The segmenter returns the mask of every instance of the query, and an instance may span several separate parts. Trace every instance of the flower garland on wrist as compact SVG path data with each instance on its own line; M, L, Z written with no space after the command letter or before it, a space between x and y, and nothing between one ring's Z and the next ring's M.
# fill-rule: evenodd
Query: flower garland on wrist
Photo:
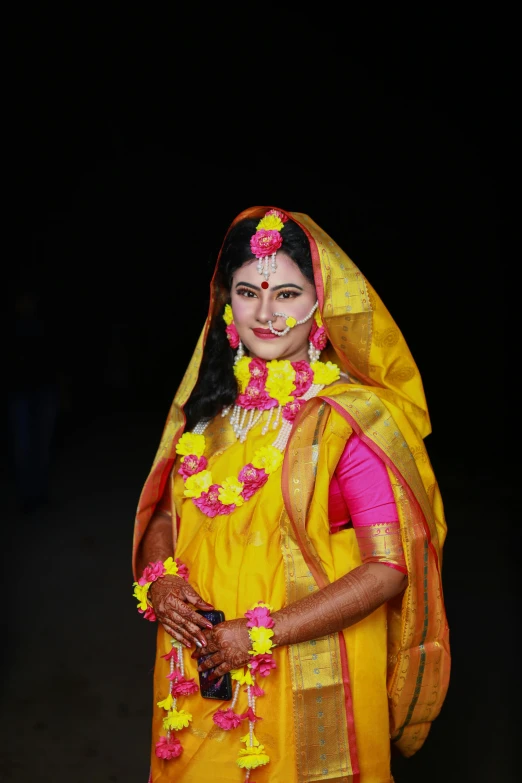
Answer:
M180 740L172 735L172 731L177 732L188 726L192 719L192 714L183 709L177 710L177 697L189 695L198 692L199 688L193 678L185 678L182 644L171 638L172 650L162 657L170 663L170 671L166 678L170 681L169 691L166 698L157 702L157 706L166 710L167 714L163 721L163 727L166 731L166 735L161 736L155 747L156 756L162 759L168 760L179 757L183 750ZM165 576L176 575L188 581L189 573L188 568L180 560L170 557L163 561L159 560L148 564L139 580L133 583L134 591L133 595L138 601L138 611L149 621L157 620L149 595L149 589L152 583Z
M235 729L243 720L248 719L249 725L249 732L240 738L240 742L246 745L240 749L236 762L239 767L246 770L245 782L249 780L250 770L268 764L270 759L263 746L257 739L254 731L255 723L261 719L255 712L257 698L263 696L265 692L256 682L256 675L267 677L276 666L272 651L275 645L272 640L274 622L270 615L272 607L265 603L259 602L245 613L252 649L248 652L252 657L248 665L231 671L232 679L236 681L236 687L230 708L217 710L213 716L214 723L224 730ZM234 709L238 700L241 685L246 685L248 708L244 713L236 713Z

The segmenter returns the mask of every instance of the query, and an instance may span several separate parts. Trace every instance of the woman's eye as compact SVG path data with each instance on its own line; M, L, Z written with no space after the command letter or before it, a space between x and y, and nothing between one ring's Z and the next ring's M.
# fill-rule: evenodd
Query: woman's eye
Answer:
M236 293L240 296L249 297L251 297L250 298L255 296L255 292L251 290L247 289L238 289Z
M297 292L291 291L284 291L279 294L279 297L285 299L294 298L298 295Z

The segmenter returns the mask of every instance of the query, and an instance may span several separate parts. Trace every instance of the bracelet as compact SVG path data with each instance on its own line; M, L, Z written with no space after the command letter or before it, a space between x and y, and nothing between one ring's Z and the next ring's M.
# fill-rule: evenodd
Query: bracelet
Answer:
M159 560L154 562L150 562L145 568L142 575L138 581L133 583L134 590L133 594L138 602L138 611L143 615L145 619L152 622L157 620L149 595L149 589L152 583L163 577L171 575L179 576L188 581L189 573L188 568L180 560L169 557L163 562Z

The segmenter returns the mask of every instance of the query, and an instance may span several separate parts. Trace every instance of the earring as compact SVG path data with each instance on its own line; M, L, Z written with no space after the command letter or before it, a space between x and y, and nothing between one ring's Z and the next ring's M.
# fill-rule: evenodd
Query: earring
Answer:
M316 311L313 324L309 336L309 346L308 353L311 363L318 362L322 351L326 346L327 342L327 336L320 313Z
M241 358L245 355L244 348L242 343L240 339L239 341L236 353L234 360L234 365L238 363Z
M315 347L310 340L308 351L310 365L311 364L320 360L321 350Z

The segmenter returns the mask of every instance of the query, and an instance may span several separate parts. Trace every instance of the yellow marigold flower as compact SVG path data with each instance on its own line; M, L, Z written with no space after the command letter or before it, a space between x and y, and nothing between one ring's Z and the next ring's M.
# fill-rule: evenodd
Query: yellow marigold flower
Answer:
M268 230L274 230L281 231L284 227L284 223L278 216L274 215L265 215L259 222L256 227L257 230L261 229Z
M279 405L283 405L294 400L294 396L292 392L294 391L294 383L272 383L269 389L267 384L267 391L272 398L276 399Z
M238 681L240 685L253 685L254 681L251 673L248 668L241 667L241 668L231 670L231 675L232 679Z
M292 390L294 389L295 371L290 362L286 360L273 360L267 363L268 374L266 382L266 389L270 396L278 401L281 406L293 400Z
M233 371L240 388L241 394L245 389L250 379L250 375L249 366L251 361L251 357L243 356L234 366Z
M273 446L270 445L256 450L256 451L252 460L252 464L255 468L259 469L263 468L267 474L274 472L279 467L283 460L283 457L281 452Z
M240 496L244 485L234 477L229 477L224 480L218 494L219 500L225 505L235 504L237 506L241 506L244 502L244 498Z
M172 694L169 693L167 697L161 701L157 702L157 706L164 709L168 712L172 707L174 699L173 698Z
M198 458L203 455L205 447L205 439L204 435L187 432L183 434L176 445L176 452L181 455L195 454Z
M213 482L211 472L206 470L188 477L185 482L185 486L184 495L187 497L194 497L199 498L203 492L207 491Z
M250 742L250 734L248 733L244 735L244 736L240 738L240 742L245 742L248 746ZM252 746L259 746L260 743L256 737L254 731L252 734Z
M276 382L274 381L280 382L289 381L293 382L295 378L295 371L291 364L288 360L272 360L267 363L267 371L268 369L267 384L269 381Z
M322 318L318 308L317 308L314 313L314 319L318 327L321 327L323 324Z
M148 590L150 586L151 582L141 585L137 582L133 582L134 590L133 595L138 601L138 608L142 610L142 611L146 611L148 605L147 602L147 598Z
M178 566L173 557L170 557L165 560L163 564L165 568L165 575L178 575Z
M240 768L251 769L255 769L261 766L268 764L270 760L269 756L264 751L264 746L260 744L256 746L249 746L239 751L239 755L237 759L237 764Z
M163 728L167 730L174 730L176 731L187 727L192 720L192 714L182 709L178 711L174 709L170 711L166 718L163 721Z
M248 652L255 655L260 654L266 654L270 653L274 643L271 640L274 634L273 630L262 626L250 628L249 631L252 643L253 651Z
M315 384L320 384L329 385L340 378L340 371L338 366L329 361L325 363L319 362L313 362L310 366L314 373L313 382Z
M226 304L224 310L223 319L227 325L230 325L233 321L233 313L230 304Z

